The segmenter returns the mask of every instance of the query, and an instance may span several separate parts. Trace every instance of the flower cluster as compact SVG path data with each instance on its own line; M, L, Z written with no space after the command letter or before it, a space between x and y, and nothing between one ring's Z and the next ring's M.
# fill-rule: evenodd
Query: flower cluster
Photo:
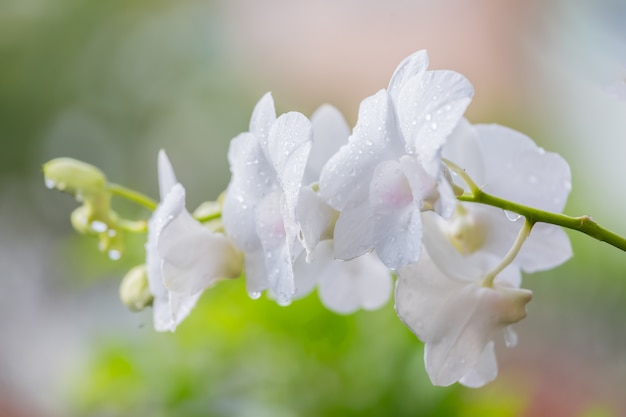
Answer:
M146 264L128 273L121 290L123 300L136 310L152 303L156 330L174 330L192 309L202 292L222 278L238 278L244 272L248 294L255 300L264 292L282 306L317 289L324 306L341 314L384 306L392 293L394 274L396 314L425 345L425 367L434 385L446 385L458 382L471 387L483 386L498 374L493 345L502 338L508 347L517 344L512 325L524 318L533 293L520 287L521 273L552 269L572 256L568 237L557 225L535 223L534 219L481 203L475 198L478 193L489 193L518 204L552 212L562 212L571 187L569 166L560 156L543 150L522 134L498 125L471 125L463 116L473 96L473 87L463 75L452 71L428 70L428 53L420 50L400 63L386 88L363 100L352 133L340 112L326 104L309 118L294 111L277 116L271 94L263 96L253 111L248 131L232 139L228 155L232 177L222 199L191 214L185 207L185 190L177 180L164 152L159 153L158 168L161 199L147 224Z

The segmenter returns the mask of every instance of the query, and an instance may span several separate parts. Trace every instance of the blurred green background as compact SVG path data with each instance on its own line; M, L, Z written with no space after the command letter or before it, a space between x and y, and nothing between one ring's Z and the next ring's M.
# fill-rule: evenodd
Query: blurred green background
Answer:
M422 345L395 316L391 300L382 310L341 316L325 311L314 294L284 309L267 300L248 300L241 281L226 282L205 293L193 314L171 335L152 331L150 311L133 315L122 306L116 292L121 278L130 267L143 262L143 237L133 238L123 259L115 263L97 252L95 239L74 235L68 218L76 204L70 197L44 189L40 164L56 156L72 156L101 167L111 180L156 196L156 157L158 149L165 148L188 191L188 207L216 197L228 184L227 150L230 139L246 129L253 106L265 91L273 91L278 110L310 113L325 101L336 105L353 125L360 100L384 87L399 60L418 49L428 48L433 68L451 68L466 74L477 90L467 117L473 122L500 122L528 134L546 149L564 154L572 168L574 185L566 213L589 215L622 235L626 234L624 180L626 173L626 104L607 93L607 87L626 79L626 8L623 1L401 1L323 0L318 2L221 0L0 0L0 416L572 416L591 417L626 416L626 254L598 242L570 233L576 257L555 270L526 277L524 286L535 291L528 318L516 327L521 339L516 349L499 348L500 375L496 381L479 390L431 387L423 366ZM120 201L119 210L132 218L149 215Z

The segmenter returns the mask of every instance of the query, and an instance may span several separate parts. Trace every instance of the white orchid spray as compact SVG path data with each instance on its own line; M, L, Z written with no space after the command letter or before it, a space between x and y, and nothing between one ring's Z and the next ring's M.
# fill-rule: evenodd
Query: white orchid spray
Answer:
M390 272L396 271L395 308L399 318L425 345L425 368L433 384L446 386L456 382L478 388L497 377L497 364L494 348L503 338L508 347L518 342L512 326L524 318L533 293L520 287L522 274L554 268L573 256L570 242L562 228L573 229L626 251L626 239L598 225L588 216L572 217L561 214L571 189L570 167L559 155L545 151L523 134L498 125L472 125L462 117L474 93L470 82L454 71L428 70L428 56L423 50L404 59L395 71L387 88L362 101L352 133L337 109L323 105L310 119L294 111L277 116L271 94L264 95L253 110L248 131L232 139L228 155L232 177L223 197L208 214L189 213L185 207L185 189L178 181L164 152L159 153L159 203L140 193L112 183L96 167L63 157L44 164L46 185L74 195L82 204L71 217L77 232L96 236L103 251L122 257L123 233L147 233L146 264L129 271L120 288L120 297L133 311L153 306L155 330L174 330L193 308L203 291L223 278L236 278L244 271L247 293L256 300L264 290L282 306L317 289L320 299L328 309L341 314L381 307L388 301L393 284ZM110 208L113 196L139 203L153 212L148 221L124 219Z

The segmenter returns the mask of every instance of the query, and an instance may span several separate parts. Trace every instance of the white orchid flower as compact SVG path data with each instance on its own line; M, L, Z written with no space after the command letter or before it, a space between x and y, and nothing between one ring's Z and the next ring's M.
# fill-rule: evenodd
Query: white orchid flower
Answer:
M455 206L455 198L449 183L445 180L440 161L441 148L461 118L473 94L473 88L464 76L452 71L427 71L428 57L425 51L420 51L406 58L394 72L387 90L382 90L361 102L358 121L348 142L323 168L320 178L320 194L332 207L341 212L334 231L335 255L338 259L349 260L375 249L381 260L389 267L395 269L416 261L419 257L422 235L421 211L433 210L445 217L450 216Z
M311 146L312 130L310 121L300 113L292 112L284 114L277 118L271 93L267 93L256 105L250 123L250 131L241 134L232 140L228 155L232 176L225 197L222 217L225 231L245 254L245 263L247 291L252 298L257 298L268 288L280 304L288 304L295 292L293 273L293 262L302 249L299 239L300 227L296 220L296 206L300 197L302 182Z
M546 151L539 147L527 136L506 127L495 125L471 125L464 119L450 137L443 150L443 156L463 168L466 172L483 191L514 202L557 213L562 212L571 188L571 174L567 162L557 154ZM479 256L484 252L502 258L513 244L523 224L523 218L513 213L505 213L500 209L485 205L459 202L455 212L448 221L431 215L423 216L425 229L424 242L432 256L438 253L444 245L452 245L461 253L468 257ZM573 256L569 238L561 227L540 223L533 226L532 231L513 263L528 273L554 268ZM466 185L459 181L460 186Z
M500 273L491 287L481 285L483 278L499 260L489 255L469 261L456 251L449 252L443 263L435 262L426 249L418 262L398 270L395 297L395 306L398 316L425 344L425 363L427 372L434 385L447 386L457 381L469 387L480 387L497 377L497 364L494 351L494 342L503 336L508 347L517 344L517 337L510 326L526 316L526 305L532 297L531 291L519 289L520 278L519 269L510 266Z
M332 229L339 213L323 201L314 190L324 163L346 142L349 135L349 128L340 112L330 105L324 105L314 112L311 118L314 134L313 144L305 175L305 184L296 211L302 234L302 238L306 251L299 256L294 264L294 273L296 288L295 297L302 297L308 294L317 286L320 300L328 309L341 314L348 314L360 309L373 310L382 307L389 299L392 289L392 281L389 271L373 252L349 261L339 261L334 259L332 236Z
M161 151L158 158L158 172L161 201L148 222L148 237L146 245L146 265L149 287L153 296L154 326L157 331L174 331L176 327L191 311L204 289L213 286L220 278L235 278L240 276L242 267L242 256L227 237L219 233L213 233L192 217L185 207L185 190L181 184L177 182L174 172L165 152Z

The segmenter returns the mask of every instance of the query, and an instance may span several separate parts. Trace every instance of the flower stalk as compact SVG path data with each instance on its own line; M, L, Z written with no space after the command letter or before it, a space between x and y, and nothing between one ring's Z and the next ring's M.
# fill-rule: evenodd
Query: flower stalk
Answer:
M626 252L626 238L619 235L601 226L593 220L590 216L586 215L574 217L563 214L550 212L520 204L494 196L483 191L467 174L464 169L450 161L444 160L445 165L459 176L468 186L470 191L457 197L459 201L478 203L500 208L504 210L516 213L525 218L528 222L535 223L546 223L556 225L583 233L597 240L608 243L608 244Z

